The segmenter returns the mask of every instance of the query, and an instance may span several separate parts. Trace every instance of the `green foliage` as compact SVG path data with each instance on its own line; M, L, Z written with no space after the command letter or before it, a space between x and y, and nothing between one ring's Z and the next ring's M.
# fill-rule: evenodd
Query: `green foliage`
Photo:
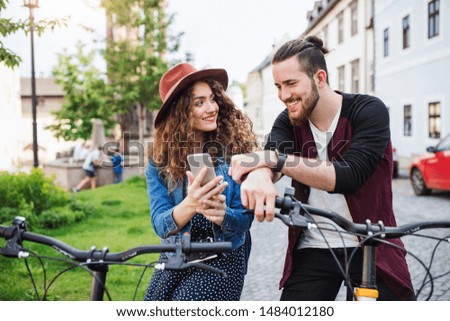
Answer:
M67 141L73 141L79 139L89 139L92 131L92 119L101 119L106 130L113 128L115 124L113 111L109 106L109 90L99 70L94 65L95 51L84 53L84 45L79 42L77 45L77 53L72 55L66 53L58 54L58 64L54 67L53 72L56 83L60 84L64 89L65 94L63 107L54 113L55 117L54 123L46 128L52 130L56 138L61 138Z
M108 39L104 56L108 66L107 75L114 98L110 105L120 114L126 114L133 107L137 107L139 123L139 136L142 141L144 129L147 127L145 114L146 110L154 110L160 108L159 81L168 68L165 57L166 53L177 49L180 35L174 36L169 36L167 30L172 21L172 17L168 17L165 12L165 1L161 0L102 0L101 5L106 11L108 20L113 22L118 27L125 27L130 30L131 36L124 39L120 37L112 37Z
M50 228L54 229L62 226L79 222L87 217L93 215L97 209L92 204L80 202L73 198L70 206L60 207L54 207L44 211L38 216L32 217L32 223L40 227L46 228Z
M87 216L93 215L95 213L96 209L93 205L88 203L84 203L80 202L75 199L73 199L70 206L70 210L74 211L78 211L83 213Z
M86 213L80 210L75 211L70 208L64 207L57 207L45 211L40 214L39 219L39 226L46 228L55 228L63 226L68 224L72 224L76 222L79 222L86 217Z
M11 50L7 48L4 47L2 42L0 40L0 62L3 62L6 66L11 68L19 66L19 65L22 60L22 59ZM0 19L0 25L3 24L3 19Z
M111 86L119 99L116 104L116 108L122 112L127 110L134 104L138 103L150 110L159 108L160 101L158 88L159 80L167 70L167 66L163 56L168 47L166 36L166 30L168 26L166 19L162 1L145 0L140 2L139 10L133 9L136 1L114 0L101 1L107 9L107 13L116 17L116 23L123 26L128 26L135 29L137 39L109 40L105 54L105 58L108 64L108 78L112 80Z
M25 217L29 226L34 227L55 228L81 221L83 219L94 214L96 209L92 204L79 202L75 199L70 200L67 193L54 184L54 178L45 176L41 169L33 169L30 174L23 173L13 174L4 172L0 173L0 222L9 224L17 215Z
M140 176L133 176L124 182L125 184L134 185L137 187L147 188L146 187L146 181L144 177Z
M52 207L64 205L68 200L67 195L62 189L55 185L54 178L46 177L41 169L32 169L30 174L22 173L13 174L5 172L0 172L0 208L4 208L3 213L9 212L13 213L13 209L17 209L26 216L31 214L40 215L43 211Z
M120 200L111 200L110 199L102 201L102 205L111 206L113 206L118 205L122 203Z
M145 188L145 178L136 177L119 184L113 184L77 193L71 203L71 209L78 211L83 208L95 209L92 214L79 222L52 229L34 226L31 232L44 234L57 239L81 250L89 250L93 245L100 249L106 246L111 252L118 252L138 246L148 244L159 244L159 239L152 229L149 218L148 197ZM0 257L0 301L12 300L16 301L36 299L28 272L22 260ZM47 300L84 301L89 300L89 293L92 280L92 276L81 268L76 268L60 275L52 285L47 294ZM30 257L28 262L38 289L41 300L45 277L48 284L69 265L56 260L66 258L53 248L25 241L24 246L41 257L46 256L42 259L46 272L46 276L38 259ZM126 301L132 300L138 282L143 271L143 267L138 267L119 265L114 265L109 268L106 286L113 300ZM148 269L137 292L136 300L142 300L151 275L152 270ZM148 263L156 261L159 254L147 254L134 258L130 263ZM54 212L68 211L67 209L55 209ZM4 246L4 241L0 239L0 246ZM49 209L46 213L51 213L53 209ZM112 205L114 200L120 201ZM52 256L55 260L47 258ZM106 200L106 204L101 204Z
M19 31L24 31L26 35L31 29L30 21L26 20L14 20L10 18L0 18L0 34L3 37L13 34ZM22 59L15 53L9 49L4 47L3 43L0 39L0 62L3 62L6 66L11 68L19 66ZM53 30L55 27L59 27L67 24L67 18L57 20L49 19L45 19L38 22L34 22L33 29L37 34L39 36L47 29ZM0 13L4 10L9 2L9 0L0 0Z
M0 223L4 223L6 224L11 223L12 219L17 216L20 215L20 212L18 208L4 207L0 207Z
M167 29L172 21L172 17L166 17L164 1L160 0L102 0L101 5L106 11L109 21L114 21L114 27L126 27L131 36L125 39L116 36L106 39L106 49L101 52L108 66L106 75L102 75L100 71L93 66L95 52L83 53L83 46L79 43L76 55L70 55L65 52L58 56L58 65L54 68L53 73L57 83L62 85L65 91L65 102L61 110L55 113L56 122L46 128L53 131L56 137L66 140L88 139L92 128L91 119L102 119L106 131L115 125L115 115L123 115L128 113L138 106L138 111L143 114L147 110L153 110L160 107L159 87L159 80L168 68L164 57L166 52L178 49L180 34L176 36L167 35ZM144 117L139 117L140 134L147 125L143 122Z

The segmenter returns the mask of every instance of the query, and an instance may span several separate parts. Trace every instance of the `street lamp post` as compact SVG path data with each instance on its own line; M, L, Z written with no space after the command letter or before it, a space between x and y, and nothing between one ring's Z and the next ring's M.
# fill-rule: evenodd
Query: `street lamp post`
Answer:
M37 102L36 91L35 76L34 53L34 21L33 10L38 7L39 0L24 0L24 6L29 8L30 33L31 41L31 78L32 112L33 124L32 122L33 130L33 167L39 167L38 152L37 131L36 114Z

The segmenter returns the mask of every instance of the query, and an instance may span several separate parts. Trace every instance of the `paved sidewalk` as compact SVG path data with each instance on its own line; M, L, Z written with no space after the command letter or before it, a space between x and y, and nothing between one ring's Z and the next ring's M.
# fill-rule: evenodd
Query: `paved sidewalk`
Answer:
M287 242L287 227L277 219L270 223L254 221L251 230L253 242L249 263L249 268L245 282L241 301L278 301L281 295L278 286L282 273ZM393 180L394 210L399 225L427 220L450 220L450 192L436 192L429 196L421 197L415 196L409 182L404 175L403 178ZM434 293L430 300L450 300L450 259L448 254L450 249L449 243L443 243L435 254L436 258L432 266L432 273L434 277L445 275L434 281ZM429 264L429 260L436 242L428 239L408 236L403 238L407 250L420 257L425 264ZM415 290L419 289L425 276L424 268L419 262L408 254L407 260ZM442 235L449 235L449 230L436 230L422 231L421 234ZM288 185L289 181L285 179L277 185L279 193L283 194L284 186ZM418 299L425 300L429 292L430 285L429 282ZM337 300L345 300L345 287L342 287Z
M278 301L281 293L278 288L280 278L281 278L287 244L287 226L277 219L270 223L254 221L251 229L252 241L252 249L249 261L249 267L242 295L240 300L247 301ZM290 179L286 177L276 184L280 195L283 195L285 186L290 185Z
M254 221L251 231L253 241L248 270L241 299L244 301L278 301L282 292L278 290L279 281L281 277L284 264L284 260L287 243L287 227L277 219L271 223Z

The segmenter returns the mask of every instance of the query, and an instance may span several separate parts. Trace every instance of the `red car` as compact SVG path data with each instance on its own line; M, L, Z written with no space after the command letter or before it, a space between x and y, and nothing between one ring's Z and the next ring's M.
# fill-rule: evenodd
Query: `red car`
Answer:
M426 195L430 194L432 189L450 190L450 135L448 135L440 141L435 147L431 146L426 149L428 153L414 159L410 166L410 178L414 192L418 195Z

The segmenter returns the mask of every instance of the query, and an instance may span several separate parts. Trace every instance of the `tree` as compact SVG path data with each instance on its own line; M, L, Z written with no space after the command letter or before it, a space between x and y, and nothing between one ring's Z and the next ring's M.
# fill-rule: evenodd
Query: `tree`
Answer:
M167 29L171 22L173 17L167 17L165 10L165 0L102 0L102 5L106 10L108 22L111 27L106 46L105 57L107 64L107 77L110 83L111 89L114 93L114 109L122 115L136 108L139 122L139 139L142 143L146 127L147 111L160 108L159 85L159 80L167 70L167 63L165 59L166 52L178 49L178 41L181 34L173 37L167 35ZM122 29L127 31L127 37L120 37L117 32Z
M56 82L63 86L66 94L65 101L61 110L55 113L56 123L46 128L52 129L56 136L66 140L85 139L89 137L92 128L91 119L95 118L103 120L106 129L111 128L114 124L115 115L123 115L137 112L139 121L139 139L142 143L146 127L147 111L156 109L160 107L159 89L159 80L167 69L167 64L164 57L166 52L177 49L180 35L172 37L168 36L166 31L173 18L165 15L165 0L102 0L101 5L106 11L109 24L109 34L106 40L106 48L102 52L107 64L107 74L103 75L93 66L94 52L84 54L82 44L78 45L77 55L59 54L58 63L53 72ZM119 29L127 30L127 36L121 38L116 34ZM121 123L123 131L125 126Z
M52 130L56 138L62 138L67 141L79 139L89 139L92 131L92 119L99 119L103 121L105 130L113 128L115 124L114 110L108 107L111 94L104 78L102 78L101 72L94 66L93 61L95 57L95 51L84 53L84 45L79 42L77 45L77 53L71 55L66 52L58 55L58 62L53 71L56 83L62 86L65 93L64 102L62 108L54 113L55 117L55 123L45 128Z
M10 18L0 18L0 34L4 37L15 33L20 30L24 31L27 34L30 30L30 25L28 20L14 20ZM11 50L5 47L2 41L0 39L0 62L3 62L6 66L11 68L19 66L21 61L21 57L16 54ZM34 30L39 37L46 29L50 28L52 30L57 26L66 25L67 19L54 20L46 19L34 23ZM0 0L0 12L6 8L6 6L9 2L9 0Z

